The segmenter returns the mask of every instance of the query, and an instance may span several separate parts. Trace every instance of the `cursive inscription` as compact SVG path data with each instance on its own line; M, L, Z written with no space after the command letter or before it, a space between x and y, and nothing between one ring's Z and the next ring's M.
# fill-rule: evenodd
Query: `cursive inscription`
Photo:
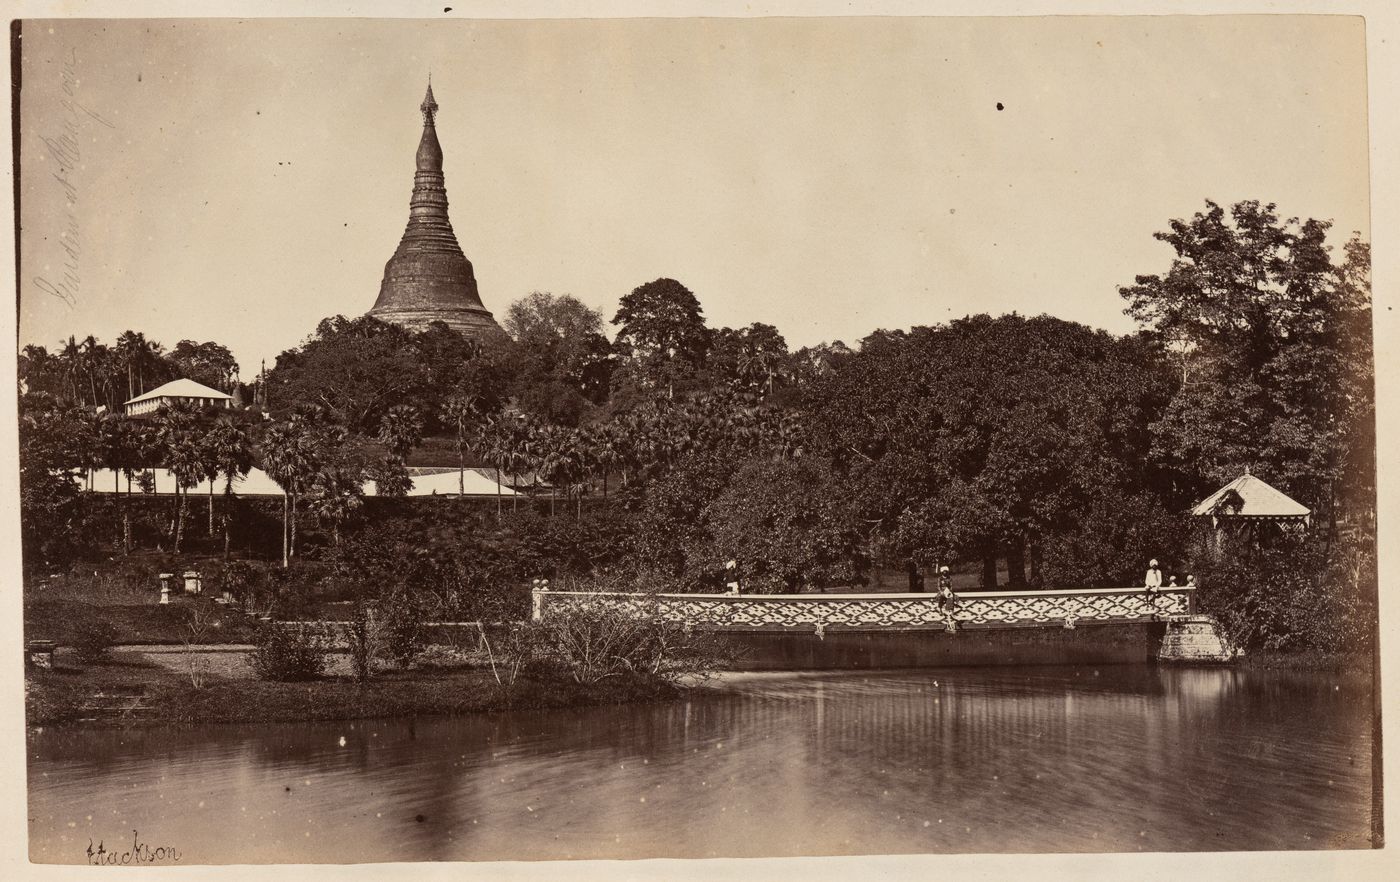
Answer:
M94 121L108 128L114 128L113 124L82 104L79 99L78 57L75 49L71 48L63 56L60 71L62 97L58 103L61 109L56 130L40 135L45 157L57 167L50 173L66 206L59 214L58 241L63 256L59 269L33 278L35 288L72 306L76 304L81 288L80 258L83 246L77 211L79 199L77 172L81 167L82 153L80 134L85 123Z
M138 832L134 830L130 849L120 850L116 849L108 850L101 839L94 845L90 838L86 851L88 865L98 866L105 865L110 866L172 862L179 862L181 855L173 846L160 846L153 848L147 843L140 841Z

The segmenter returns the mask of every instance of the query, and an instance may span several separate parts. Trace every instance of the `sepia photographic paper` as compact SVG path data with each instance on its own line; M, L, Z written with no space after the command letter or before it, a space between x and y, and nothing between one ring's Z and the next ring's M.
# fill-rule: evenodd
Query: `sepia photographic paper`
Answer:
M1394 672L1388 468L1394 251L1395 13L1376 4L362 4L353 8L19 3L9 22L16 369L5 386L6 878L70 878L96 867L206 876L574 878L1002 877L1033 872L1073 878L1387 878L1384 726Z

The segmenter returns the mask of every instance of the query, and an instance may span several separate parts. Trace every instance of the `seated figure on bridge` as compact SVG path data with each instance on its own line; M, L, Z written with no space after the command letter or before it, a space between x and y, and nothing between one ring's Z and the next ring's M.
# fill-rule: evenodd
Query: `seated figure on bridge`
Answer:
M943 609L950 613L956 609L956 597L951 588L951 581L949 568L945 565L940 567L938 582L939 587L938 592L940 596Z
M1148 593L1154 594L1162 587L1162 573L1156 559L1152 559L1147 570L1145 577L1145 587Z
M1151 559L1145 577L1145 592L1147 601L1151 603L1153 617L1156 618L1157 604L1160 590L1163 584L1161 571L1157 559Z

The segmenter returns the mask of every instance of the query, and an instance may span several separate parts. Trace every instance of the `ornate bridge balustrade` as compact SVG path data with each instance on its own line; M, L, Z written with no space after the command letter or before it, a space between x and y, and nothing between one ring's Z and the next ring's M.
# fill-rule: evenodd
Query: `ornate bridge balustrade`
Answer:
M1152 595L1135 588L959 593L950 606L935 594L849 594L769 595L600 593L537 590L533 591L533 618L537 621L580 606L605 605L621 608L633 614L685 625L739 631L846 630L954 630L966 628L1074 627L1079 623L1124 623L1160 621L1192 612L1195 588L1169 588Z

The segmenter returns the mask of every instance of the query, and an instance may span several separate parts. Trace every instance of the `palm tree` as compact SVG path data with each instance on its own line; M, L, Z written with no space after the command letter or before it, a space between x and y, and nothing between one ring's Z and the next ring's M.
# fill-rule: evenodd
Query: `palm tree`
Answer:
M411 449L421 442L423 434L423 418L417 408L410 405L395 405L387 410L381 420L379 438L393 455L406 460Z
M32 393L56 391L55 379L61 387L61 362L42 345L26 344L21 351L19 374L22 383L21 390Z
M284 493L283 516L283 569L289 565L290 556L289 533L290 518L289 501L294 492L299 475L305 466L302 456L300 438L295 426L289 422L275 424L269 428L262 441L262 464L269 477L280 486Z
M603 498L607 499L610 473L620 465L623 460L623 445L621 435L616 425L610 423L590 428L584 435L581 440L586 460L598 468L601 473Z
M114 492L121 514L122 527L121 540L122 554L130 553L131 532L127 500L121 496L120 475L124 470L128 476L128 491L131 471L138 453L136 431L129 418L108 414L101 414L94 423L95 457L96 464L113 472Z
M136 396L135 374L138 366L143 363L149 345L145 339L144 335L139 332L127 330L118 337L116 343L116 351L120 364L126 369L128 385L128 400Z
M99 344L93 335L88 335L81 344L80 362L83 373L87 376L94 406L98 404L98 397L95 378L100 362Z
M178 554L181 549L183 531L188 505L188 491L197 486L204 472L200 444L195 436L189 435L182 438L169 448L167 454L167 463L175 480L177 496L179 500L174 543L174 551Z
M558 486L565 487L566 499L577 498L577 517L581 517L582 496L585 487L584 478L587 472L585 448L581 441L579 432L563 427L550 427L542 433L542 445L539 452L538 467L551 486L551 515L554 515L554 503Z
M335 545L340 546L340 529L356 515L363 505L363 475L356 469L344 466L331 466L318 471L312 479L308 496L308 507L322 525L330 524Z
M83 403L78 390L78 380L81 375L82 367L82 349L74 336L70 335L67 341L63 344L58 356L68 388L69 400L78 406Z
M211 431L205 436L203 445L207 464L213 462L213 470L210 475L211 489L210 509L211 515L211 535L213 506L212 495L213 482L220 474L225 478L224 496L226 501L223 514L224 538L224 558L228 557L231 535L233 484L236 477L247 474L252 466L252 452L248 435L238 426L229 419L220 419Z
M272 426L264 438L262 449L264 468L284 491L284 569L295 555L296 545L298 498L307 488L331 449L344 439L344 428L330 424L321 409L312 406L297 409L290 419Z
M464 457L469 430L477 408L477 397L468 393L459 391L451 394L442 406L442 419L454 427L456 435L456 444L459 457L459 496L465 496L464 481L465 470Z
M502 513L501 488L502 471L504 459L501 426L501 419L493 417L488 417L478 425L475 434L475 447L494 467L497 499L497 520L500 521Z
M177 509L174 541L175 551L179 552L182 540L184 519L187 507L187 490L197 485L203 470L198 442L196 436L198 412L192 404L182 401L176 401L162 407L157 416L158 438L163 460L175 479L177 502Z
M505 422L503 461L512 477L512 485L515 492L512 499L512 512L518 511L520 475L522 471L531 469L535 444L535 430L525 416L517 416Z

